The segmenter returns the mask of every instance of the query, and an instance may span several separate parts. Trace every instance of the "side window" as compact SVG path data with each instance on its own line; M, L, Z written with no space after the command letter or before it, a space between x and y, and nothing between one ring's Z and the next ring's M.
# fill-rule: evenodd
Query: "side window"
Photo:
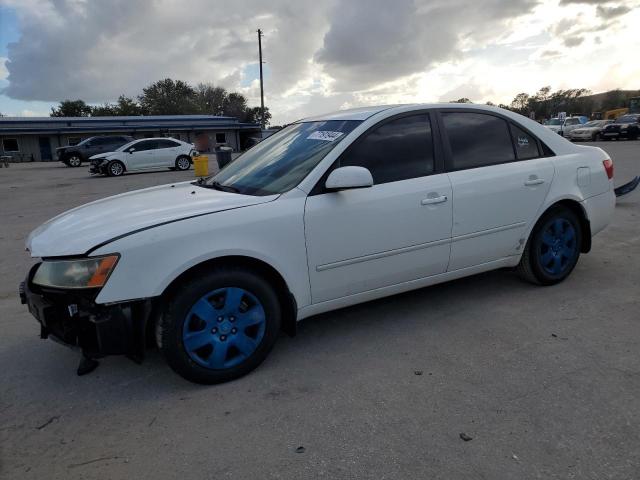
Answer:
M340 166L363 166L370 170L375 184L379 184L420 177L428 175L434 171L434 159L432 133L428 114L419 114L395 119L383 124L367 134L365 138L343 154L340 160Z
M111 138L109 137L98 137L91 141L93 146L101 146L106 145L111 143Z
M511 124L511 130L513 142L515 146L516 154L518 160L524 160L536 158L540 156L537 143L536 138L534 137L515 125Z
M145 141L142 141L135 144L131 146L136 149L134 150L136 151L141 151L152 150L156 148L156 141L154 140L149 140Z
M161 149L168 148L174 148L180 145L180 144L174 141L170 140L158 140L157 143L157 147L155 147Z
M442 119L452 152L452 168L456 170L473 168L508 162L515 160L514 151L508 126L505 120L488 114L465 112L442 112Z

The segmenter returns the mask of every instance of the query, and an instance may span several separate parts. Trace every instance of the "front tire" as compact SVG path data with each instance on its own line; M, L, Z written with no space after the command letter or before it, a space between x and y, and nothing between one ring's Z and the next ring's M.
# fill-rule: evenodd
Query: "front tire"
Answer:
M65 163L70 167L72 167L76 168L81 166L82 162L82 158L77 154L70 154L66 159Z
M123 163L119 161L115 160L108 163L107 168L107 175L115 177L120 176L124 174L125 168Z
M191 163L190 158L185 156L181 156L176 159L175 165L175 169L179 171L185 171L190 169Z
M551 209L542 216L536 224L529 238L517 270L521 277L529 282L541 285L552 285L560 282L567 278L574 268L579 258L583 232L578 219L574 213L565 207L559 206Z
M273 347L279 333L281 320L281 310L276 293L264 279L249 270L241 268L218 268L207 274L193 279L182 285L168 301L157 327L157 335L160 349L170 367L185 379L199 384L214 384L233 380L249 373L261 364Z

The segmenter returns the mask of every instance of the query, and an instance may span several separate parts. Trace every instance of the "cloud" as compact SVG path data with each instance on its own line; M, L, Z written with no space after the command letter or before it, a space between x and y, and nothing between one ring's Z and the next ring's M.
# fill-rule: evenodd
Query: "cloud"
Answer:
M8 59L5 57L0 57L0 82L1 82L6 79L9 73L5 63Z
M616 0L561 0L560 5L582 4L598 5L611 3Z
M324 67L325 72L336 80L338 90L363 89L380 82L423 71L436 63L461 57L463 48L467 45L483 44L503 28L506 22L531 11L538 2L534 0L513 0L509 1L491 0L480 2L469 0L396 0L392 2L385 0L373 0L366 2L342 2L333 9L331 26L324 38L322 47L315 56L315 60Z
M79 2L72 0L14 2L20 22L22 35L19 41L8 46L9 85L3 93L15 99L55 101L74 96L93 102L109 101L121 94L135 95L150 82L167 77L183 79L193 83L210 81L229 88L240 89L241 73L245 65L257 62L257 27L264 29L265 58L273 72L271 92L284 91L305 73L309 59L319 44L323 31L325 7L314 6L313 0L298 0L293 5L284 0L265 2L254 0L240 0L225 3L196 0L189 2L187 9L179 0L161 0L151 3L145 0L120 0Z
M613 7L606 7L599 4L596 9L597 15L607 20L624 15L630 12L631 8L627 6L622 5Z
M518 91L534 91L550 82L548 75L553 70L554 87L592 87L593 77L586 69L606 71L609 63L627 61L628 53L618 48L622 38L637 46L637 34L632 31L639 18L635 0L614 3L589 0L381 0L231 0L227 1L193 0L109 0L0 0L18 15L21 37L8 46L6 64L0 59L0 84L11 111L41 110L36 101L55 102L68 98L81 98L90 103L113 101L121 94L135 96L151 82L168 77L194 83L209 82L246 94L251 105L259 104L259 83L254 79L257 62L257 28L264 30L263 49L268 74L265 78L265 99L273 114L275 124L342 107L368 104L448 100L465 96L475 101L509 102ZM563 82L580 82L580 85L559 85ZM630 76L620 87L634 80ZM592 34L598 32L600 45Z
M564 45L568 47L573 47L578 46L583 43L584 39L584 37L578 36L572 36L564 39Z

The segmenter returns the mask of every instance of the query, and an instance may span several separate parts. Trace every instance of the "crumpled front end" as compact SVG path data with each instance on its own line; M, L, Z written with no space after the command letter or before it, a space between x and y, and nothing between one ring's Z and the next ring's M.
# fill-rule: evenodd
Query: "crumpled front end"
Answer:
M40 324L41 338L50 338L69 347L80 349L86 357L94 358L114 354L124 354L136 361L141 361L144 356L146 341L146 328L152 307L150 299L140 300L108 305L95 304L95 299L99 292L100 288L74 289L51 288L33 284L33 278L41 263L37 263L30 271L25 281L20 284L20 294L21 302L27 305L30 312Z

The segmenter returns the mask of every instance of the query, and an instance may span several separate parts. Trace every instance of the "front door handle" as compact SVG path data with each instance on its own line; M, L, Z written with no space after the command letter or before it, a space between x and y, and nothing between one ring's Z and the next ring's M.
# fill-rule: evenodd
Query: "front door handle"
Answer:
M421 205L429 205L442 203L447 201L447 199L448 199L446 195L442 195L442 196L435 197L431 197L421 200Z
M540 185L544 183L544 179L536 178L532 178L524 182L524 185L527 186L531 186Z

